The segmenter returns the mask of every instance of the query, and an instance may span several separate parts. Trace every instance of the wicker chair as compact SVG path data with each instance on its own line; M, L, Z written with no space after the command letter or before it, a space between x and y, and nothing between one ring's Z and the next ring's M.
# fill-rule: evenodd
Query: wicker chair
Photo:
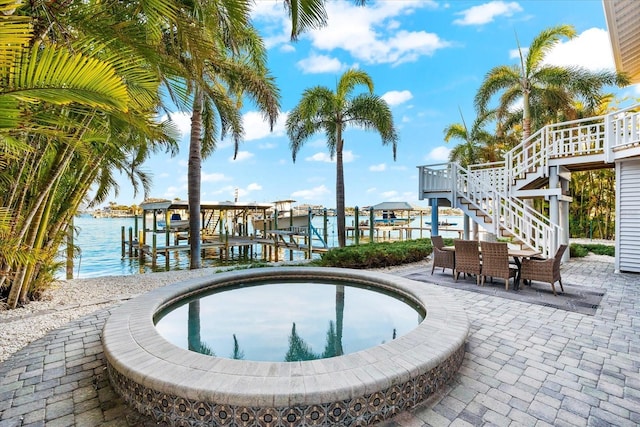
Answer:
M452 251L446 251L442 249L444 246L443 238L440 236L433 236L431 237L433 249L432 275L436 267L443 267L443 273L445 269L448 268L452 270L452 275L454 274L455 262L455 253Z
M562 293L564 293L564 291L561 280L560 269L560 265L562 257L567 248L567 245L561 245L553 258L541 260L537 259L523 259L521 270L521 280L532 280L550 283L551 285L554 296L556 295L555 282L559 282Z
M472 240L461 240L457 239L454 240L455 250L455 267L454 278L456 282L460 273L471 274L476 275L476 283L480 285L481 265L480 255L478 241Z
M482 273L481 284L483 287L486 277L497 278L501 278L505 280L505 289L509 290L509 279L517 276L517 269L510 266L507 243L480 241L482 257Z

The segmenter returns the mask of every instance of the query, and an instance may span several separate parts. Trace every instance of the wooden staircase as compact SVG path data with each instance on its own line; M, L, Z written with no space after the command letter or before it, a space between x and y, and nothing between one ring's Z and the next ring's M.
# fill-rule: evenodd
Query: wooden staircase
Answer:
M506 153L504 161L487 164L472 165L467 169L456 163L420 166L419 199L437 199L439 206L444 199L451 206L460 209L475 222L489 232L500 236L509 237L523 246L540 251L546 257L552 256L560 243L561 227L547 216L531 208L525 200L535 198L571 201L567 192L568 184L560 185L561 180L569 180L571 171L613 167L616 159L640 155L640 106L636 106L607 115L546 126Z

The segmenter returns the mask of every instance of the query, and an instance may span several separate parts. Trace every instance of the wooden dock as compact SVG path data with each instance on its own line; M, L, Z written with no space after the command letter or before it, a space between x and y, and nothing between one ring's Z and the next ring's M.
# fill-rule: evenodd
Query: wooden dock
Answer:
M284 260L283 250L289 251L289 259L293 260L293 252L303 252L306 258L311 258L312 254L319 254L327 252L329 248L325 246L309 245L308 235L284 230L268 230L264 237L255 235L245 236L221 235L203 235L200 247L204 255L207 250L216 250L218 259L229 259L234 250L245 251L252 259L257 252L257 246L260 246L261 260L271 262L276 262ZM157 265L160 257L164 257L165 267L169 269L171 254L179 252L190 252L190 247L187 236L181 233L173 233L173 245L157 245L156 234L152 235L152 244L140 243L139 239L132 239L130 234L130 240L122 240L122 257L138 258L142 264L149 258L153 267ZM165 235L165 231L155 231L161 235ZM147 229L148 233L153 231Z
M359 238L371 241L382 241L409 240L417 238L428 238L431 234L431 226L420 227L402 226L378 226L371 227L368 225L363 225L358 227L352 226L346 227L347 237L355 238L357 232ZM457 233L459 239L463 237L463 230L451 227L438 226L439 232L448 232Z

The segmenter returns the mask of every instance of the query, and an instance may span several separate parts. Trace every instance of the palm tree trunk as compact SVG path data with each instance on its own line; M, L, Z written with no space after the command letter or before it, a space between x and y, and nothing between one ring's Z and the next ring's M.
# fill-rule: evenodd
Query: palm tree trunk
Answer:
M529 91L526 87L523 91L523 140L528 139L531 134L531 123L530 100L530 96Z
M203 95L200 89L196 88L194 96L192 119L189 151L188 170L188 191L189 213L189 231L190 253L190 269L199 269L201 265L200 215L201 209L200 203L201 195L201 164L202 158L201 154L202 136L202 127Z
M341 135L342 129L338 126L337 135L336 160L336 205L337 221L338 239L339 247L346 247L345 213L345 202L344 181L343 158L343 141Z

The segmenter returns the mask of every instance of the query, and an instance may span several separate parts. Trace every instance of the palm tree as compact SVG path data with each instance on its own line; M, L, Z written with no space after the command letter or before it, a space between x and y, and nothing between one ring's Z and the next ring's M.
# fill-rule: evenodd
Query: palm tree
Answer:
M195 3L185 2L186 22L199 21L206 31L199 36L212 41L213 49L201 49L206 43L192 43L179 45L179 52L182 63L192 76L189 82L192 87L192 123L189 148L188 175L188 184L190 252L190 269L196 269L201 267L200 244L200 217L201 165L203 158L214 151L217 142L214 116L217 111L221 127L220 131L222 138L228 131L232 134L236 155L243 131L239 111L243 94L252 98L264 114L272 128L279 111L278 92L266 68L266 56L264 47L250 23L249 3L244 0L214 0L209 2ZM295 41L302 32L326 25L327 18L324 0L283 0L292 23L291 39ZM224 61L224 55L217 54L213 59L206 52L211 51L225 52L233 58L244 57L233 67L220 67L220 60ZM233 91L226 91L226 85L235 80ZM359 5L364 5L367 0L352 0Z
M324 131L331 158L336 157L336 206L339 246L343 248L346 244L345 219L345 204L343 158L344 141L342 135L347 126L350 125L367 130L376 130L381 136L383 145L391 144L395 161L398 138L391 111L385 100L373 94L373 81L366 72L352 69L344 73L339 79L335 93L326 87L318 86L305 90L300 101L290 113L286 123L287 132L294 163L300 149L307 140L317 132ZM364 85L369 92L351 96L358 85Z
M481 113L486 112L489 102L494 95L502 92L499 102L498 115L503 116L522 100L522 111L523 141L531 135L531 122L534 102L547 99L551 105L551 100L564 100L564 102L582 99L585 104L592 106L597 105L601 97L601 88L606 85L626 86L630 81L624 75L608 71L592 72L580 67L563 67L544 64L545 55L564 37L571 39L577 34L571 25L561 25L541 31L534 39L525 55L519 47L520 63L516 65L503 65L495 67L488 72L475 97L476 108ZM556 108L560 107L556 101Z
M483 128L487 120L493 116L492 112L486 113L479 116L475 119L470 129L468 128L461 111L460 111L462 123L455 123L446 127L444 131L445 135L444 139L446 143L453 139L457 139L463 141L454 147L450 154L450 161L455 161L465 168L472 164L484 162L493 162L498 160L499 154L495 139L492 134Z
M192 114L188 167L189 230L190 238L190 269L197 269L201 266L200 241L201 161L214 151L219 140L229 134L235 145L236 154L243 134L241 111L244 96L250 98L259 108L272 127L279 112L279 92L266 66L266 50L261 39L250 23L250 3L245 0L214 0L204 2L184 2L179 13L181 24L169 28L164 35L165 45L169 56L176 59L176 70L167 70L174 73L167 87L175 103L185 109L190 107Z
M5 0L0 5L8 25L0 36L0 108L3 112L0 122L0 138L3 142L0 152L0 179L8 190L0 194L0 207L12 218L8 228L3 228L3 239L12 242L19 251L16 255L0 252L0 293L6 295L8 306L13 307L51 282L55 264L55 255L72 217L93 183L99 183L102 189L115 183L109 173L115 168L125 168L136 175L135 163L141 156L129 157L134 151L138 154L151 151L150 145L140 152L141 143L169 140L161 126L154 123L155 108L159 103L158 89L159 83L151 67L141 66L145 60L123 44L113 48L116 43L93 34L89 36L72 20L103 6L85 3L74 5L74 13L64 13L69 4L52 5L50 10L43 6ZM52 25L40 26L38 17L44 13ZM21 7L20 15L13 15L9 9ZM95 18L91 24L96 28L108 27L111 22L96 26ZM113 14L98 15L106 18L114 18ZM22 251L29 251L29 257L22 256Z

